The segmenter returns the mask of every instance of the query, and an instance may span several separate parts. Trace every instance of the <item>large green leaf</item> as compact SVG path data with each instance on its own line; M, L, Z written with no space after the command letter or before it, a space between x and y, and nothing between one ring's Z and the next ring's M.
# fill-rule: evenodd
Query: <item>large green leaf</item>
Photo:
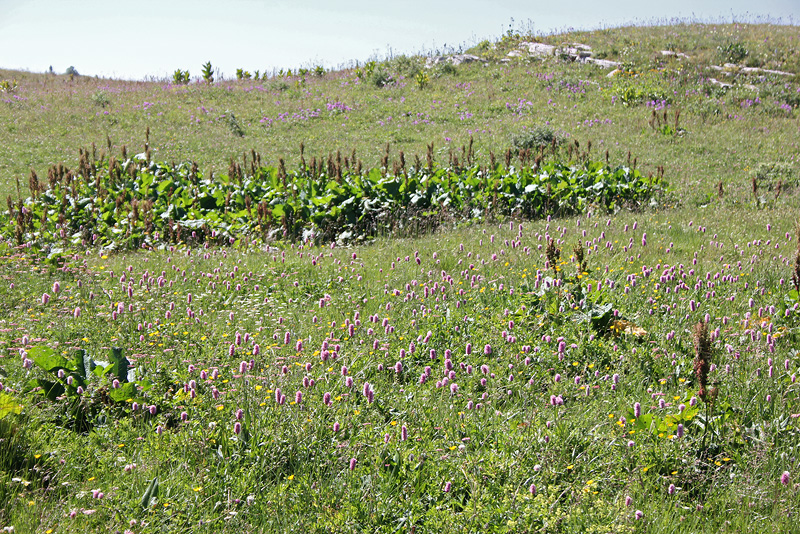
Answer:
M66 369L72 371L76 370L75 362L66 359L63 355L59 354L52 348L44 346L35 346L28 353L29 356L36 365L45 371L50 372L58 371L58 369Z
M56 402L57 398L64 394L65 390L64 386L60 383L43 379L33 379L28 384L29 391L37 388L41 388L41 392L51 401Z
M152 505L153 500L157 498L159 491L159 482L158 477L155 477L150 483L143 494L140 502L140 506L144 509L148 509Z
M110 361L112 368L111 373L121 382L128 382L128 372L130 365L129 360L123 355L123 348L115 347L111 349Z
M123 402L136 397L138 393L138 390L136 384L132 382L126 382L119 387L110 389L108 393L109 397L116 402Z
M17 414L21 413L22 406L11 396L5 393L0 392L0 420L10 414Z

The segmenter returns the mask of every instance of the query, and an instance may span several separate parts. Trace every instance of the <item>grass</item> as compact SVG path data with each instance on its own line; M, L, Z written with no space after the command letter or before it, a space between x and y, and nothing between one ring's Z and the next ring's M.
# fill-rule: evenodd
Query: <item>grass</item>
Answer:
M673 197L647 210L530 221L507 218L490 224L457 224L415 239L381 236L365 247L278 241L251 248L173 245L136 252L73 248L52 263L5 238L0 266L0 483L0 527L18 532L128 531L135 532L464 532L793 532L800 507L798 464L798 295L792 282L798 255L795 145L798 112L771 104L797 90L796 79L765 79L759 92L736 86L723 95L703 81L707 64L731 42L743 42L750 55L762 56L764 38L790 48L798 37L795 27L678 25L546 37L553 42L580 40L641 73L612 78L587 66L554 61L466 66L432 79L427 87L357 84L354 71L297 79L181 86L3 73L0 78L17 77L19 101L0 107L10 117L0 146L7 193L17 197L15 178L69 157L76 146L90 144L101 123L112 140L111 153L142 144L147 125L155 160L195 160L205 168L226 169L229 159L253 147L273 161L305 143L307 156L354 148L367 164L377 164L389 139L392 153L423 154L432 139L442 160L473 135L479 156L504 153L515 137L542 125L622 162L630 149L645 171L665 166ZM232 111L246 135L237 136L226 119L188 123L199 106ZM322 116L260 126L260 117L318 107ZM659 67L653 52L668 45L693 57ZM797 71L795 55L770 54L761 66ZM643 97L660 92L671 98L656 120ZM499 57L518 40L512 35L478 51ZM697 354L696 324L707 323L709 351ZM97 366L74 364L75 349L83 349ZM341 113L321 107L327 100L355 108ZM397 81L406 63L384 65ZM409 124L423 109L431 124ZM579 242L586 265L577 266ZM707 377L696 369L709 361Z
M680 125L687 133L681 137L658 135L650 128L651 110L644 102L626 107L615 98L627 84L625 77L607 78L607 69L552 60L478 64L426 71L420 58L398 58L382 67L394 82L381 88L352 70L259 80L225 80L212 84L173 85L169 82L136 82L0 71L0 79L17 80L18 89L3 96L0 117L5 125L0 152L3 197L15 193L15 178L25 179L33 167L42 175L50 165L61 162L72 168L78 163L77 147L95 145L116 155L125 144L130 154L143 152L145 128L150 127L154 159L161 161L197 160L203 171L225 172L231 158L238 160L252 149L262 154L265 163L276 165L279 157L298 165L300 144L305 143L307 157L326 158L330 153L355 151L366 167L378 165L388 141L393 159L401 152L425 156L427 144L433 142L440 163L474 136L477 158L486 161L491 151L502 155L516 135L545 123L585 145L590 139L597 154L610 150L612 160L620 161L632 147L643 171L654 172L662 164L674 182L703 194L721 179L734 187L747 187L748 173L760 163L794 163L792 142L784 142L797 132L793 114L780 111L774 102L796 97L795 78L766 79L759 84L762 104L743 109L740 103L757 95L739 84L726 93L706 81L709 76L724 77L707 66L722 63L717 48L731 42L742 43L753 58L771 53L762 66L798 73L795 26L739 25L681 25L656 28L631 28L545 37L552 43L583 41L611 59L622 61L642 75L631 83L669 100L670 110L681 109ZM512 35L482 53L489 59L502 58L522 37ZM670 48L690 54L688 61L663 58L658 51ZM424 70L431 81L420 91L413 77ZM791 92L782 88L785 80L791 83ZM235 115L236 127L228 120Z

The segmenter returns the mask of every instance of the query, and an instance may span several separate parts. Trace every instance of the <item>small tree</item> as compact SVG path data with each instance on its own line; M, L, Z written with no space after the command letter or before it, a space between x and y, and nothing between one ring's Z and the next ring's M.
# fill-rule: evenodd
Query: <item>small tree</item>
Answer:
M79 74L77 70L74 66L71 66L67 68L65 72L66 75L75 76L79 76Z
M214 79L213 73L213 69L212 65L210 61L209 61L203 65L202 70L202 76L205 81L210 84L213 83Z

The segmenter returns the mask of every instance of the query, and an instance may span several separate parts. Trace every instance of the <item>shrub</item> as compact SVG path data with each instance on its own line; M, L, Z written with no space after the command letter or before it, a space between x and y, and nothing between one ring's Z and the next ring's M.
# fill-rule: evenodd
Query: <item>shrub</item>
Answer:
M245 133L243 128L236 117L234 113L229 111L230 112L226 112L226 118L228 127L232 134L237 137L244 137Z
M75 76L79 76L79 74L77 70L74 66L71 66L67 68L65 72L66 75Z
M392 60L391 64L393 69L400 74L408 78L414 78L422 69L422 64L418 58L411 57L404 55L400 55Z
M381 67L375 69L372 73L371 80L372 84L379 88L384 87L390 84L394 81L390 73Z
M448 62L442 62L437 68L437 73L440 75L456 75L458 72L456 67L452 63Z
M110 100L107 93L104 91L99 91L94 93L91 98L94 103L102 108L110 105Z
M370 79L375 71L376 65L376 61L370 61L365 64L363 68L359 67L356 68L355 73L358 78L362 80Z
M416 84L419 89L423 89L429 84L430 80L429 75L423 70L419 70L421 71L417 72L414 78Z
M749 53L746 47L741 42L731 42L717 48L719 54L724 62L738 63L747 57Z
M757 180L759 187L771 189L781 182L783 186L794 186L798 185L798 177L795 168L790 164L775 162L770 163L760 162L753 171L753 177Z
M12 93L18 88L18 84L16 80L2 80L0 83L0 92L7 93Z
M513 136L512 141L513 148L518 151L537 149L541 147L546 147L551 146L554 140L558 146L563 142L564 138L548 126L540 125Z
M189 83L190 79L190 74L188 70L184 71L180 69L176 69L173 74L173 83L177 85L185 85Z

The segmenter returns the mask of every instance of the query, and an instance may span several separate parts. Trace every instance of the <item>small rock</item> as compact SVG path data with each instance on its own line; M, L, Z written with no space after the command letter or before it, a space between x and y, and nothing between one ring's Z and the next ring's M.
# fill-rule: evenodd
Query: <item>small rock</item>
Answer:
M678 52L667 50L662 50L660 52L662 56L668 56L675 57L679 59L690 59L690 56L680 52Z
M620 63L615 61L610 60L588 57L583 59L583 62L596 65L602 68L615 68L620 66Z
M750 74L771 74L785 76L794 76L794 74L789 72L751 67L742 67L740 70L741 73Z
M427 60L427 65L436 65L444 62L448 62L453 65L457 66L463 63L469 63L478 61L483 62L485 61L480 57L468 54L456 54L458 55L442 56L438 56L432 57Z
M519 44L520 46L527 49L530 55L540 57L551 56L555 55L556 46L533 42L524 42Z
M720 86L718 87L728 88L732 87L732 85L728 83L722 82L714 78L708 78L709 83L713 85Z

